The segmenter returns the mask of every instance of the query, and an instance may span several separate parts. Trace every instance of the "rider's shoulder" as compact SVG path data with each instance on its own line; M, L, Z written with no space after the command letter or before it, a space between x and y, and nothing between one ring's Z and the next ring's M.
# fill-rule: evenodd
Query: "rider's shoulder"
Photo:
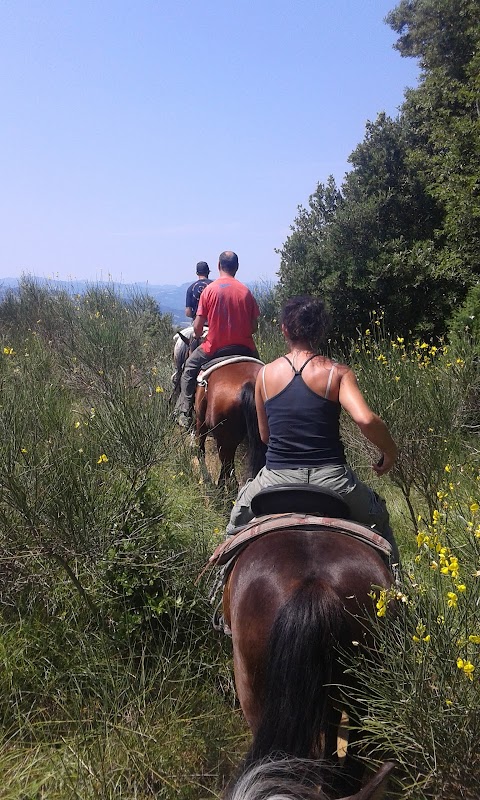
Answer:
M357 378L355 372L352 367L346 364L338 364L338 374L340 381L344 380L347 382L357 383Z

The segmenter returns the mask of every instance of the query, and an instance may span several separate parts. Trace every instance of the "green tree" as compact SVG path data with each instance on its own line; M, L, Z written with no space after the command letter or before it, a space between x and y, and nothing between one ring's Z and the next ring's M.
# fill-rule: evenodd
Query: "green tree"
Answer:
M330 274L330 264L326 261L323 251L326 232L334 219L338 208L342 201L342 196L335 183L334 179L331 175L326 184L319 183L315 191L309 198L309 209L298 205L298 214L291 226L291 233L281 249L277 251L281 255L280 278L280 290L283 297L307 293L317 294L321 291Z
M422 72L418 87L408 91L399 117L393 120L381 113L375 122L368 122L365 137L349 158L352 166L339 191L331 178L326 186L319 184L306 209L300 206L289 237L280 251L280 294L284 296L304 292L323 295L330 306L337 333L352 334L360 326L367 325L371 310L383 308L386 326L393 332L404 333L409 330L425 336L443 333L448 319L478 278L480 267L480 5L477 0L402 0L386 20L400 36L396 46L402 56L418 58Z
M427 191L442 209L442 220L435 233L437 275L450 282L455 291L451 299L453 306L459 299L463 299L480 272L480 6L477 0L402 0L386 20L399 35L396 47L402 56L418 58L422 72L418 88L407 92L403 113L415 138L409 158L411 164L421 175Z
M367 123L366 137L349 158L353 168L344 181L341 192L335 190L335 200L325 208L325 200L331 198L328 188L319 184L316 194L311 196L308 210L302 208L292 227L292 232L281 251L280 285L283 296L307 291L324 296L332 312L335 334L354 335L358 326L367 325L371 310L381 307L385 309L389 328L403 331L407 328L424 327L437 319L440 312L434 313L442 305L434 300L443 297L445 287L439 285L437 279L429 270L431 237L439 217L435 201L426 194L420 181L408 163L408 128L401 119L393 120L381 113L376 121ZM425 312L419 317L419 308Z

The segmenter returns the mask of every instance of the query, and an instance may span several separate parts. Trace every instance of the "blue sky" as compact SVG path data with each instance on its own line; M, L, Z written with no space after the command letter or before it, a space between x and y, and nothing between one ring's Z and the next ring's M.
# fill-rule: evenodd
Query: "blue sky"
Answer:
M194 277L195 262L205 259L215 271L219 252L233 248L240 257L240 280L274 279L280 261L275 251L285 240L299 204L307 204L309 194L332 173L339 184L348 168L347 157L363 138L365 123L384 111L395 116L406 87L416 85L418 71L415 61L403 59L392 47L396 36L382 20L396 4L387 0L201 0L136 0L2 0L0 7L0 83L2 106L0 137L0 277L16 277L24 272L46 277L180 284Z

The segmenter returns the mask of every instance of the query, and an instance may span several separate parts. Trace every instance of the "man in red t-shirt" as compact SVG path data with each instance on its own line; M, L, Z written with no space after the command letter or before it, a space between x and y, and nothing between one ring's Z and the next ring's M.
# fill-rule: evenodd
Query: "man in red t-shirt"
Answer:
M190 424L196 387L197 376L202 366L217 355L218 351L227 348L233 354L258 356L252 334L256 331L259 312L257 304L250 290L235 278L238 267L238 256L231 251L224 251L219 258L219 277L207 286L201 294L194 324L194 336L201 337L204 325L208 318L208 334L202 345L195 350L186 362L181 381L181 390L175 409L179 424L188 428Z

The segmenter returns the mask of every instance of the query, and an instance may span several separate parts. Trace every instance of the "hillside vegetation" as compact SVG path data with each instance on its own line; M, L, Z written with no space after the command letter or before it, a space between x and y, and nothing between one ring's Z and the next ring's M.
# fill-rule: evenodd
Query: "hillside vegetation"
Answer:
M26 279L19 294L9 294L0 306L0 508L1 528L0 707L2 798L186 798L216 796L246 749L248 736L234 697L229 642L211 630L210 576L196 584L197 575L222 533L231 499L200 479L190 444L173 425L168 401L173 330L170 317L160 315L149 297L119 298L113 289L101 288L76 298L42 289ZM365 724L380 758L396 756L403 798L479 797L478 724L480 657L480 537L478 431L477 427L479 373L470 338L454 344L420 340L407 347L400 337L390 338L376 315L359 337L350 342L350 356L369 401L385 417L401 446L401 457L391 480L373 479L368 467L371 456L346 419L343 433L351 459L361 474L386 494L404 560L405 584L401 599L383 595L376 598L382 671L364 663ZM264 359L281 353L282 344L272 317L257 338ZM259 297L266 313L272 299ZM391 618L392 605L400 605L401 613Z

